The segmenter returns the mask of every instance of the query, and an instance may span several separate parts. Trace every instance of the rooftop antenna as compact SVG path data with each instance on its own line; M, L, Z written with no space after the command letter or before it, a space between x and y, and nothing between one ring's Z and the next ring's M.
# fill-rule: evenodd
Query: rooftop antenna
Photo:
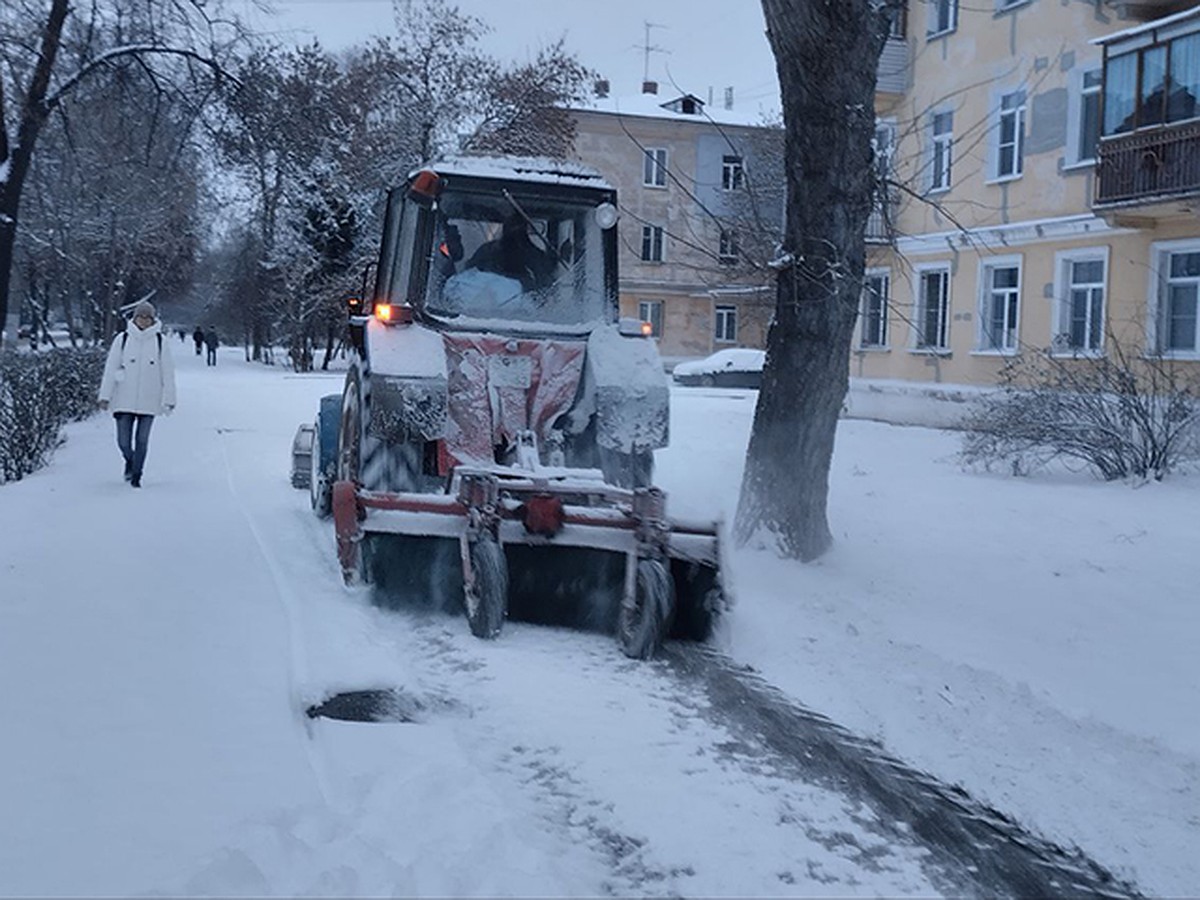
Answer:
M643 45L635 45L636 49L642 50L644 57L643 83L649 82L649 63L651 52L670 53L666 49L650 43L650 32L652 28L665 28L666 26L648 21L644 21L645 36Z

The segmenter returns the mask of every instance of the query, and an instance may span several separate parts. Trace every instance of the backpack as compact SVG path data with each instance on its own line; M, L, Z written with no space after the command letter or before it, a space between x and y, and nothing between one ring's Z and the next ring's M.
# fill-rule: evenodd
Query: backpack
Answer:
M122 355L126 346L128 337L128 331L121 331L121 345ZM160 360L161 361L163 338L161 331L156 335Z

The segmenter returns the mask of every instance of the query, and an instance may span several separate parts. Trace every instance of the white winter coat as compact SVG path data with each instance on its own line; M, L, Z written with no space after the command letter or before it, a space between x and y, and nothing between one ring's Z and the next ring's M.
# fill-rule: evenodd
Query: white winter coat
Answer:
M157 322L143 330L131 321L123 334L115 337L109 351L98 396L99 400L109 402L109 411L156 415L176 404L175 373L168 339L160 340L161 323Z

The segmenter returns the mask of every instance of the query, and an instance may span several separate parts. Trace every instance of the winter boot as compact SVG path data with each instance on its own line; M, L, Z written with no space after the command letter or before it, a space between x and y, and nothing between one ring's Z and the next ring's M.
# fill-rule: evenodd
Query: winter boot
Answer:
M128 482L133 479L133 464L131 460L126 460L124 467L124 480Z
M135 473L131 475L130 482L133 488L141 488L141 477L140 473Z

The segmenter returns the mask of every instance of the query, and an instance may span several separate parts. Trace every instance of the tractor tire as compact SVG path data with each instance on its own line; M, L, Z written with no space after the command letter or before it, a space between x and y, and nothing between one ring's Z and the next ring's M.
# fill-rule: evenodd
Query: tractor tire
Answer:
M339 422L336 480L359 483L361 479L363 430L363 417L361 380L357 369L353 368L348 372L343 394L340 424Z
M672 603L673 586L669 570L663 561L652 559L641 559L637 564L634 604L631 609L622 604L618 620L617 636L622 650L628 658L650 659L660 647L668 629Z
M474 586L467 588L466 595L467 618L472 634L483 639L492 639L498 636L502 628L507 609L508 579L507 564L503 550L497 541L489 537L480 537L470 547L471 565L474 577Z
M332 487L328 473L322 463L319 440L320 424L318 420L314 438L314 445L310 460L309 490L311 507L315 515L321 519L327 518L331 513Z

